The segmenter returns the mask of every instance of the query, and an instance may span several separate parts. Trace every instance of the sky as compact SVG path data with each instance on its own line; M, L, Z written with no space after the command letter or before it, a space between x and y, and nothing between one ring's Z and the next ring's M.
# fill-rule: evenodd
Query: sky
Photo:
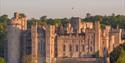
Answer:
M57 18L72 17L72 16L79 17L85 17L86 15L86 13L91 13L91 15L111 15L113 13L118 14L125 15L125 0L0 0L0 15L6 14L10 16L8 17L12 17L14 12L18 12L25 13L28 18L34 17L32 18L38 18L45 15L51 18Z

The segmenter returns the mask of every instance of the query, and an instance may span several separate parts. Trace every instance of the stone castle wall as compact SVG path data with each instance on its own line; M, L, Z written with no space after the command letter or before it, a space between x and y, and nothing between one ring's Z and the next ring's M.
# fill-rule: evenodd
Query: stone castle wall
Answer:
M7 38L8 39L7 42L8 40L7 45L7 53L8 51L7 56L7 63L19 63L20 61L20 37L21 31L17 28L14 27L10 25L9 27L8 25L8 29Z

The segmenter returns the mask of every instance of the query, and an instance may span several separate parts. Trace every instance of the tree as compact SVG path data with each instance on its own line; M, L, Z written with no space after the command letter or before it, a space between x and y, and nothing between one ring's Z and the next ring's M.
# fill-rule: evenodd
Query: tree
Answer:
M8 23L9 23L10 19L9 20L8 15L3 15L1 16L0 17L0 30L1 28L4 32L5 31Z
M28 20L28 28L31 28L32 25L36 23L34 22L38 22L38 19L32 18Z
M121 51L119 59L118 57L117 63L125 63L125 52L122 48Z
M6 31L7 27L7 25L10 19L9 20L8 15L3 15L1 16L0 17L0 56L3 57L4 53L4 46L6 34L7 29Z
M111 63L115 63L119 57L120 55L120 49L122 48L118 47L114 49L110 54L110 61Z
M4 31L0 29L0 56L3 57L4 53L4 44L5 42L6 32L4 32Z
M41 17L40 18L41 21L46 21L47 20L47 16L43 16Z
M54 19L54 24L57 28L58 27L61 25L61 20L59 19Z
M50 25L54 25L55 23L54 24L54 19L50 18L46 20L48 21L46 23Z
M7 62L3 59L5 58L0 57L0 63L5 63Z
M110 63L114 63L122 61L122 57L123 58L125 57L123 56L125 53L125 43L123 44L122 44L115 48L113 50L110 54Z

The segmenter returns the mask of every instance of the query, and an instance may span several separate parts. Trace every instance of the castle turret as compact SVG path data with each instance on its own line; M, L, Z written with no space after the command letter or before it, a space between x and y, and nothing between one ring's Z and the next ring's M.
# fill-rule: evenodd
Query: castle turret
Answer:
M27 18L24 14L16 12L15 11L14 16L11 20L11 22L12 26L20 29L21 30L26 30L27 28Z
M100 49L101 36L101 32L100 21L96 21L95 24L95 51L99 51Z
M38 46L39 42L38 44L38 39L37 26L37 22L34 26L33 24L31 30L32 44L32 54L31 52L32 58L32 62L34 63L38 63L38 57L39 59L38 54L38 48L39 50Z
M73 32L77 33L81 33L81 29L80 26L81 22L81 18L77 17L72 17L71 19L71 23L70 21L72 28L73 26Z
M8 39L7 44L7 63L20 63L20 46L21 40L20 42L21 33L21 29L22 31L27 29L27 21L26 17L19 17L21 16L20 13L16 13L18 12L14 13L14 17L11 19L11 23L7 26L7 41Z
M54 61L54 52L55 54L54 49L55 49L54 46L55 39L54 41L55 37L55 26L53 25L47 25L46 28L46 62L49 63L53 63Z

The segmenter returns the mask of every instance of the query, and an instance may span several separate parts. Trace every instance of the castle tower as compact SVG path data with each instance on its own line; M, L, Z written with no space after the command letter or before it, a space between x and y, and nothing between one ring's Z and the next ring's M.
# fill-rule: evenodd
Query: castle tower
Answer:
M73 26L73 32L77 33L81 33L81 26L80 28L81 24L81 18L77 17L72 17L71 19L71 23L70 21L72 28Z
M110 38L109 49L109 50L108 54L112 52L113 50L114 44L115 40L114 42L115 38L114 40L114 35L111 35Z
M20 61L20 38L21 32L18 28L12 27L14 26L9 25L7 29L8 29L7 34L7 42L8 40L7 45L7 63L19 63Z
M26 15L22 16L24 14L20 13L16 12L15 11L14 16L11 21L12 26L15 27L19 28L21 30L26 30L27 28L27 18L24 16Z
M54 49L55 49L54 46L55 39L54 41L55 37L55 26L53 25L47 25L46 28L46 62L49 63L54 63L54 52L55 54Z
M114 35L115 42L114 43L114 47L116 47L120 44L122 44L121 37L122 29L118 29L120 28L116 29L112 29L112 35Z
M27 22L26 24L27 20L26 17L20 17L20 14L16 12L15 14L14 12L14 16L11 20L11 22L7 27L7 63L20 63L20 41L21 43L20 38L21 34L21 30L26 30L27 28ZM22 26L23 25L25 26Z
M109 25L107 25L106 24L105 29L102 30L102 33L101 38L102 36L100 44L101 46L100 47L100 51L99 49L100 55L101 57L105 57L106 55L107 53L108 55L110 51L113 46L114 38L114 36L112 36L111 31L111 29ZM106 52L106 54L104 53Z
M109 45L110 37L110 26L108 25L106 25L103 33L105 34L103 38L104 39L105 37L105 44L106 42L105 46L108 50L110 43Z
M32 44L32 53L31 51L32 58L32 62L34 63L38 63L38 48L39 50L38 46L39 42L38 44L38 38L37 27L37 23L34 25L32 25L31 32Z
M119 29L118 38L119 36L118 40L119 38L118 42L119 40L119 44L122 44L121 38L122 34L121 36L122 32L122 29Z
M96 21L95 24L95 51L100 51L100 46L101 40L101 32L100 21ZM101 53L102 52L100 52L100 53Z

